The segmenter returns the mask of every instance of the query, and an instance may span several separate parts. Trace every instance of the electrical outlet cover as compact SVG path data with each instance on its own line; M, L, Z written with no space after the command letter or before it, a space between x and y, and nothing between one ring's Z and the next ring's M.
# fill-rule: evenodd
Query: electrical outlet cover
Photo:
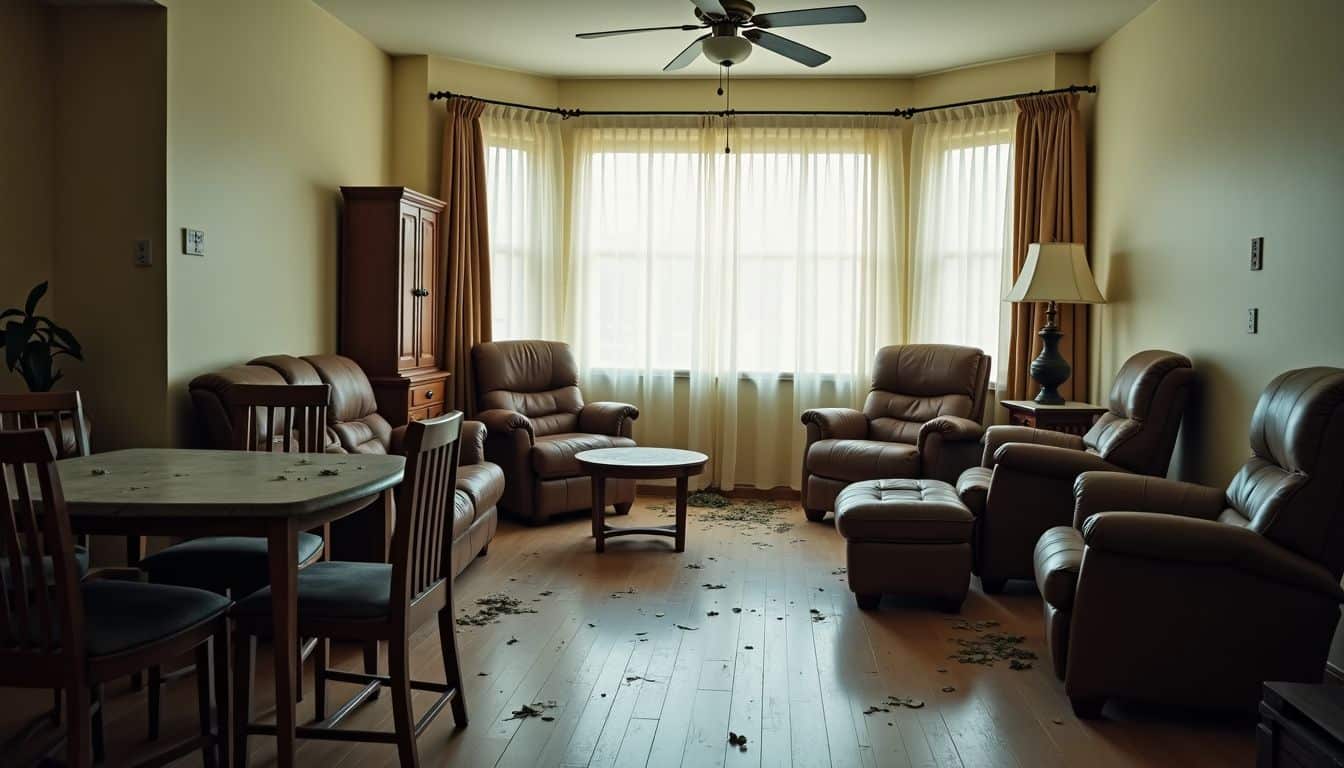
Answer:
M204 232L200 230L185 228L182 230L183 236L183 253L187 255L204 256Z
M136 266L147 267L153 265L151 240L136 240L135 247L134 261Z
M1253 237L1251 243L1251 248L1250 269L1253 271L1259 271L1263 269L1264 237Z
M1247 325L1247 334L1258 334L1258 308L1248 308Z

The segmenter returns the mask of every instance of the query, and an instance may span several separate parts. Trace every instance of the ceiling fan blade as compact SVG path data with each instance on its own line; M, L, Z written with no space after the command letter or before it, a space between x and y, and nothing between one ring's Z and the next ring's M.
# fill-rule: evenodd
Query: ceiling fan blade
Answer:
M711 36L707 34L696 39L689 45L676 57L663 68L663 71L670 71L684 68L694 61L696 57L701 54L703 41Z
M752 17L752 23L759 28L771 28L848 23L862 23L868 18L861 8L855 5L839 6L807 9L760 14Z
M726 17L728 14L722 5L719 0L690 0L704 14L721 17Z
M638 28L614 30L599 32L582 33L576 35L577 38L586 39L592 39L636 33L671 30L690 31L706 28L704 25L681 25L677 26L672 26L645 28Z
M758 29L751 29L743 32L743 37L760 46L805 65L809 67L817 67L832 59L829 55L783 37Z

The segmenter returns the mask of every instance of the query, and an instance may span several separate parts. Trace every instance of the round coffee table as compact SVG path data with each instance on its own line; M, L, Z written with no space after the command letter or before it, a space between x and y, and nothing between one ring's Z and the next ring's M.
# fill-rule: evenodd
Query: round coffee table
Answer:
M590 450L578 453L575 458L583 469L590 475L592 484L592 530L598 554L605 551L605 537L641 534L674 537L676 552L685 552L688 477L701 473L709 458L706 454L686 450L650 447L622 447ZM610 478L623 479L653 479L676 478L676 521L674 526L647 526L613 527L605 523L605 481Z

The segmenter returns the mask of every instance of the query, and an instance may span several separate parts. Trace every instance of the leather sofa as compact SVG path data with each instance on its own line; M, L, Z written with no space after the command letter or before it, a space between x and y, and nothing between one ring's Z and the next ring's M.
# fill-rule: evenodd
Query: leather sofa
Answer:
M959 495L976 518L973 565L986 593L1001 592L1007 579L1033 579L1032 554L1038 538L1050 527L1068 524L1073 517L1073 480L1085 471L1120 471L1157 476L1166 475L1180 423L1194 383L1194 371L1187 357L1163 350L1148 350L1129 357L1118 373L1108 396L1108 410L1083 436L1019 426L992 425L986 432L981 465L964 471L957 483Z
M1266 680L1320 683L1344 598L1340 585L1344 563L1344 369L1319 367L1290 371L1275 378L1261 396L1251 419L1251 456L1224 491L1194 484L1124 474L1087 472L1076 483L1075 525L1051 529L1039 540L1035 556L1036 579L1044 598L1048 645L1054 668L1080 716L1096 716L1108 698L1157 701L1193 707L1254 709Z
M326 451L338 453L398 453L404 427L394 429L378 411L372 388L366 375L352 359L337 355L316 355L306 356L272 355L196 377L189 385L190 395L208 447L228 450L233 444L233 427L219 394L233 384L329 384L331 389ZM465 421L462 426L459 470L454 498L452 560L454 574L460 573L479 554L485 554L498 526L497 505L504 492L504 477L500 467L484 459L486 428L481 422ZM338 555L346 549L341 541L346 521L336 522L333 545Z
M477 418L488 427L485 449L486 459L502 466L507 481L500 505L504 512L528 524L542 524L557 514L591 509L591 481L578 465L575 455L589 449L635 446L631 429L640 412L632 405L610 402L586 403L578 386L578 366L568 346L562 342L528 340L480 343L472 349L478 402ZM621 515L629 511L635 496L634 480L608 480L605 497Z
M803 504L808 520L819 521L835 508L835 499L845 486L862 480L923 478L955 483L962 470L978 462L991 359L979 349L949 345L897 345L880 348L873 367L872 385L862 411L845 408L821 408L805 411L801 418L807 430L802 473Z

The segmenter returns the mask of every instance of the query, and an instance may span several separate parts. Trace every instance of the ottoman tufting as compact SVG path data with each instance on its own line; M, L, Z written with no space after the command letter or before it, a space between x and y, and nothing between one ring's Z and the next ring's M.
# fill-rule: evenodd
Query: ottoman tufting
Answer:
M973 517L952 486L942 481L923 479L889 479L857 482L846 486L836 499L836 528L846 540L847 577L861 610L876 608L882 594L935 598L946 611L957 612L966 595L970 576Z

